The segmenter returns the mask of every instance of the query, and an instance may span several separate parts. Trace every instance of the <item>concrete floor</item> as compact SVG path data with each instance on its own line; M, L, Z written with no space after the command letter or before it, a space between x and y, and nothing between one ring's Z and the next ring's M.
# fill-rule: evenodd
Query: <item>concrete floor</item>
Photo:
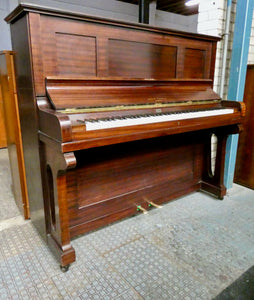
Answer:
M10 186L11 182L8 161L7 150L0 150L0 263L0 299L104 299L124 299L128 300L143 299L159 300L164 299L212 299L239 277L254 264L254 191L237 185L233 187L222 202L202 193L195 193L164 205L162 209L153 209L146 215L139 215L119 222L73 240L73 244L77 255L77 261L73 263L67 273L62 273L57 263L43 242L37 234L30 221L24 221L14 202Z

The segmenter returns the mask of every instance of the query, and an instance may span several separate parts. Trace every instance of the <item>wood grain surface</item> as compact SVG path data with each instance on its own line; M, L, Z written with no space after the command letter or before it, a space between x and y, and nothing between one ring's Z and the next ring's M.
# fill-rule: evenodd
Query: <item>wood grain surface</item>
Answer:
M2 51L0 54L0 81L2 84L3 106L3 110L5 117L6 138L6 142L8 149L13 188L13 192L16 203L21 213L26 220L30 218L29 202L27 188L27 181L24 162L24 158L22 136L20 125L20 118L18 106L14 60L14 52L10 51Z
M236 164L235 176L234 181L238 183L248 187L254 190L254 88L253 84L254 80L254 65L249 65L247 68L247 72L246 79L244 95L244 103L246 107L246 117L243 123L243 130L240 135L239 138L237 157Z

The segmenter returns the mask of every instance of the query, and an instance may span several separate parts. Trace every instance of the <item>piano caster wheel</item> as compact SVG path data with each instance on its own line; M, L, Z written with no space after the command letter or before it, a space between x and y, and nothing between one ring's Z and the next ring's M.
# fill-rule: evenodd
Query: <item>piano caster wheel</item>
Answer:
M64 266L60 265L60 268L63 273L67 272L69 268L70 265L68 265Z

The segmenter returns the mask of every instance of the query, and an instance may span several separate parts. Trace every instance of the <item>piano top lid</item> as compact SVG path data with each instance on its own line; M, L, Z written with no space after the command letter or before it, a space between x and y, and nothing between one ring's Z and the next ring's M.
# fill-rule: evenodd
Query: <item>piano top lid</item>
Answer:
M168 103L174 103L186 101L197 101L220 100L219 95L214 92L212 88L212 80L208 79L203 79L199 80L195 79L168 79L164 80L146 79L132 79L110 78L70 78L46 77L46 92L52 107L57 110L69 108L94 107L128 105L134 105Z
M187 32L166 28L162 28L138 23L106 18L95 16L87 15L78 11L71 11L63 8L55 7L51 7L43 5L33 4L28 4L24 3L18 5L10 14L6 16L5 21L8 23L13 23L17 20L27 12L33 12L43 14L63 17L75 19L78 19L89 22L106 24L114 26L143 30L153 32L158 32L168 34L175 36L181 36L203 40L215 41L216 42L222 39L216 36L211 36L203 34Z

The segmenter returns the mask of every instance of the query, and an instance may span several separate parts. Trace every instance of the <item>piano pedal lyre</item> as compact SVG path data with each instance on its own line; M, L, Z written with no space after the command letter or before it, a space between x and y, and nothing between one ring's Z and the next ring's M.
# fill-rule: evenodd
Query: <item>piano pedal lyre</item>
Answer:
M149 212L147 210L140 205L137 205L137 211L141 211L143 214L147 214Z
M162 206L155 203L151 201L149 201L145 196L144 199L148 204L149 207L154 206L152 207L158 208L162 208Z

